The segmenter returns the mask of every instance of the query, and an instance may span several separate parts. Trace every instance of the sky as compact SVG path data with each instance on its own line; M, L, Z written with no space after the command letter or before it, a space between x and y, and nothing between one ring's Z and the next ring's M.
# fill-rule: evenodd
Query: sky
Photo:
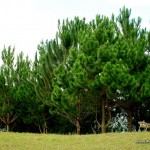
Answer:
M50 40L54 38L57 31L57 27L58 19L62 20L67 18L72 19L76 16L78 16L82 19L84 16L87 21L94 19L97 14L105 15L109 17L114 13L116 17L119 13L119 9L124 6L127 8L131 8L132 12L132 18L142 17L142 27L146 27L150 31L150 1L148 0L89 0L0 0L0 56L4 46L7 47L11 45L11 47L15 47L16 55L22 51L26 56L27 54L32 61L34 59L35 53L37 50L37 46L42 40L45 41L46 39Z

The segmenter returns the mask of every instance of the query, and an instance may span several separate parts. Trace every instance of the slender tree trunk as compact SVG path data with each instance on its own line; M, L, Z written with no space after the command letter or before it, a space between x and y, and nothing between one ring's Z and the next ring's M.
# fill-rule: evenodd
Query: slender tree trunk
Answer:
M4 115L5 116L0 117L0 120L6 125L6 129L8 133L10 130L10 124L14 122L18 116L17 114L16 114L11 117L11 114L8 113Z
M43 128L43 133L46 134L47 134L47 128Z
M47 134L47 129L48 129L47 125L47 121L45 115L45 113L43 113L43 119L44 123L43 124L43 133L46 134Z
M42 126L38 125L40 133L42 133L41 127Z
M80 115L81 111L80 113L81 109L80 111L81 107L80 109L81 105L80 107L81 103L80 95L78 94L77 100L78 98L77 110L78 114L76 120L76 124L77 134L80 134L81 129L80 120Z
M128 132L132 132L132 111L129 107L128 112Z
M106 125L105 127L106 123L106 119L105 116L106 116L105 112L106 114L105 109L105 98L102 98L102 118L101 129L102 133L106 133Z
M81 128L79 119L77 118L76 124L77 134L81 134L80 133Z
M46 128L44 126L43 129L43 134L47 134L44 132L46 132Z
M9 132L10 128L8 123L6 126L6 131Z

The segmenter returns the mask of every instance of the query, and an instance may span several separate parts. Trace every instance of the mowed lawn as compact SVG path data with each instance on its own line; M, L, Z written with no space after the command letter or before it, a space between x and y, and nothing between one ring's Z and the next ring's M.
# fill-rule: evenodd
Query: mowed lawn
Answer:
M48 135L43 134L23 133L14 133L12 132L8 133L4 132L0 132L0 150L150 150L150 138L150 132L143 132L123 133L114 133L83 135L67 135L47 134ZM149 141L149 142L145 143L139 143L135 142L140 140L145 140Z

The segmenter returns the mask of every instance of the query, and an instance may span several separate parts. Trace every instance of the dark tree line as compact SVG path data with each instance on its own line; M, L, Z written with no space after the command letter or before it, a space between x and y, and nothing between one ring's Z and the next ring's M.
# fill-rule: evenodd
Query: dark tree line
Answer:
M115 125L114 119L121 111L122 117L127 116L127 121L128 131L132 131L133 127L138 128L138 121L143 120L149 122L150 118L149 110L150 98L150 33L145 29L141 28L141 18L131 19L131 10L124 7L120 10L120 14L116 17L112 14L111 19L106 16L97 15L96 18L87 23L85 18L81 19L76 17L72 20L68 20L58 21L58 31L55 38L49 41L41 42L38 46L38 51L36 52L34 61L29 60L29 58L24 56L22 52L15 58L15 49L10 47L3 49L1 56L2 60L2 64L0 68L0 113L1 127L6 127L7 131L29 132L52 133L67 133L71 132L84 133L90 133L99 131L103 133L111 131L110 128Z

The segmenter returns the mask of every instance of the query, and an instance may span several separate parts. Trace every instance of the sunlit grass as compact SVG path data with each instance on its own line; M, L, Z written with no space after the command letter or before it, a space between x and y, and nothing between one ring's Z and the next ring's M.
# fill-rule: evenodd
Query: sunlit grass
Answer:
M48 135L42 134L21 133L11 133L1 132L0 135L0 150L149 150L150 148L150 143L140 144L136 143L137 140L149 140L150 142L150 132L143 132L123 133L113 133L89 135L66 135L46 134Z

